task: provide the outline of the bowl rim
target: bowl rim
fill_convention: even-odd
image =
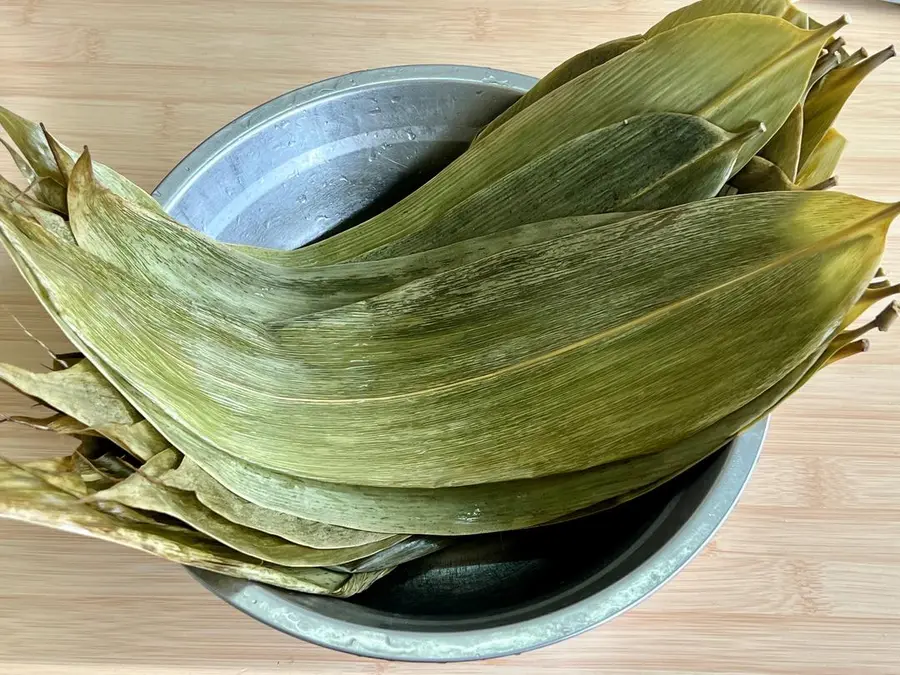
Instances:
[[[201,585],[242,612],[275,629],[317,645],[360,656],[403,661],[449,662],[501,657],[541,648],[579,634],[610,620],[644,600],[670,580],[703,549],[734,508],[758,460],[769,425],[768,416],[741,433],[723,452],[721,469],[692,514],[664,545],[634,570],[601,591],[548,614],[492,628],[457,631],[411,631],[368,627],[327,616],[300,605],[288,605],[277,589],[261,584],[236,580],[215,573],[185,568]],[[207,167],[233,143],[300,106],[367,88],[406,80],[461,81],[525,92],[537,81],[534,77],[485,67],[450,65],[407,65],[359,71],[330,78],[284,93],[245,113],[211,135],[181,160],[162,180],[152,194],[168,212]]]

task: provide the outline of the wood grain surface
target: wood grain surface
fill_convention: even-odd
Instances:
[[[830,368],[777,412],[761,463],[739,506],[707,550],[665,588],[634,611],[593,632],[539,652],[485,663],[437,666],[385,663],[338,654],[288,638],[243,616],[201,589],[178,566],[104,543],[14,523],[0,522],[0,672],[18,675],[202,674],[207,675],[474,673],[726,673],[843,674],[900,673],[900,332],[875,336],[872,352]],[[1,0],[0,5],[0,103],[45,124],[70,145],[89,144],[95,156],[150,190],[181,157],[209,134],[249,108],[290,89],[346,71],[398,64],[453,63],[485,65],[539,75],[576,51],[617,36],[640,32],[681,3],[676,0]],[[839,171],[842,188],[871,198],[900,199],[900,58],[874,74],[860,89],[838,124],[851,143]],[[877,0],[822,0],[800,4],[826,22],[847,11],[855,21],[844,33],[850,43],[878,50],[900,35],[900,8]],[[0,302],[52,348],[64,348],[64,341],[4,257],[0,259]],[[0,428],[0,453],[21,459],[60,453],[63,443],[46,435],[5,425]],[[34,368],[44,355],[5,312],[0,312],[0,359]],[[29,404],[11,391],[0,391],[0,412],[25,412]],[[886,260],[888,270],[900,271],[900,236],[893,237]]]

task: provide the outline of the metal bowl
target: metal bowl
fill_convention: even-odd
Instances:
[[[260,621],[304,640],[354,654],[398,660],[443,661],[478,659],[518,653],[563,640],[613,618],[654,592],[702,549],[733,507],[757,460],[768,423],[763,420],[711,458],[673,482],[616,509],[560,525],[511,534],[475,537],[440,553],[406,565],[351,600],[304,595],[197,570],[190,571],[210,591]],[[290,92],[253,110],[221,129],[188,155],[161,183],[153,194],[173,216],[220,240],[292,249],[359,222],[408,194],[461,153],[476,132],[535,82],[523,75],[482,68],[447,66],[409,66],[366,71],[334,78]]]

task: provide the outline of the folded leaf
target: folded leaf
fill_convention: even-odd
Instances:
[[[143,419],[131,424],[123,424],[112,422],[97,423],[92,426],[92,430],[110,440],[127,451],[133,456],[145,462],[169,447],[169,443],[148,421]]]
[[[57,426],[64,423],[71,430],[65,433],[84,433],[83,428],[109,438],[141,460],[146,460],[168,447],[168,443],[127,401],[89,361],[83,359],[66,369],[35,373],[7,364],[0,363],[0,380],[47,406],[60,411],[70,418],[63,422],[56,421]],[[51,429],[63,434],[61,429]]]
[[[42,133],[39,127],[0,107],[0,124],[4,129],[25,157],[20,156],[11,146],[3,142],[14,162],[41,202],[58,212],[66,213],[65,187],[55,168],[55,163],[45,143],[37,142]]]
[[[57,213],[50,210],[44,205],[23,192],[0,175],[0,200],[3,204],[4,209],[15,211],[21,214],[38,220],[47,231],[69,243],[74,243],[74,238],[66,220]]]
[[[797,184],[805,190],[814,185],[818,184],[834,175],[838,164],[846,144],[846,139],[833,127],[828,130],[815,148],[806,159],[797,178]]]
[[[371,572],[392,568],[423,557],[444,549],[458,542],[459,538],[418,536],[406,539],[383,551],[374,554],[366,558],[335,567],[339,571],[352,573]]]
[[[63,435],[98,435],[88,427],[74,418],[64,414],[60,413],[49,417],[43,418],[37,418],[17,415],[6,417],[7,420],[38,430],[49,431]]]
[[[752,157],[742,170],[732,177],[729,183],[742,194],[779,191],[790,191],[798,188],[779,166],[760,156]]]

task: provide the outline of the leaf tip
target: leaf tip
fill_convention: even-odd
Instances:
[[[877,316],[874,323],[880,332],[887,332],[900,316],[900,303],[896,300],[892,300],[890,304],[885,307]]]
[[[808,31],[810,36],[808,40],[820,41],[824,44],[826,40],[834,35],[838,30],[851,23],[850,15],[845,13],[834,21],[813,31]]]
[[[889,46],[877,52],[867,59],[871,62],[873,67],[879,65],[897,55],[893,45],[889,45]]]

